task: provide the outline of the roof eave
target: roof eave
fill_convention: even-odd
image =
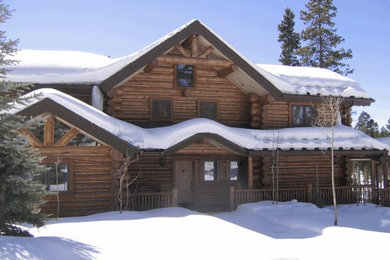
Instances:
[[[323,96],[317,95],[307,95],[287,94],[282,94],[274,98],[278,101],[291,102],[302,102],[319,103],[323,101]],[[364,106],[368,106],[372,103],[376,101],[375,100],[371,98],[360,98],[350,97],[346,97],[344,98],[343,99],[343,104],[353,106],[351,105]]]

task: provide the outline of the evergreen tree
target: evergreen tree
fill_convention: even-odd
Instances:
[[[344,63],[343,60],[352,58],[352,53],[351,49],[338,48],[338,45],[344,42],[344,38],[336,34],[337,30],[333,21],[337,13],[337,9],[333,4],[333,0],[311,0],[305,5],[308,11],[301,11],[300,16],[306,27],[302,32],[301,37],[307,43],[297,51],[301,58],[301,65],[326,68],[341,74],[347,75],[353,72],[353,69],[350,69],[348,64]]]
[[[278,40],[281,44],[282,51],[280,55],[279,61],[284,65],[299,66],[300,64],[296,52],[300,46],[300,38],[299,34],[294,31],[295,21],[295,14],[288,8],[286,8],[285,11],[282,22],[278,26],[279,33]]]
[[[381,127],[380,134],[379,132],[379,137],[386,137],[390,136],[390,134],[388,130],[384,127]]]
[[[9,69],[16,62],[11,57],[15,54],[16,50],[17,41],[7,39],[5,35],[5,31],[0,31],[0,129],[0,235],[15,235],[25,233],[19,228],[12,225],[21,222],[27,222],[39,227],[44,224],[44,216],[38,208],[42,203],[41,199],[46,193],[43,186],[35,181],[36,177],[47,169],[39,163],[43,160],[37,150],[30,146],[25,139],[19,135],[17,130],[26,125],[26,119],[20,116],[7,112],[14,107],[13,103],[22,103],[27,101],[20,96],[25,90],[24,86],[14,84],[5,80],[6,74]],[[4,23],[9,18],[11,14],[7,6],[0,0],[0,23]]]
[[[355,129],[357,129],[371,136],[371,137],[375,137],[375,138],[379,136],[379,127],[377,123],[378,122],[375,122],[367,112],[363,111],[360,115],[357,122],[355,126]]]

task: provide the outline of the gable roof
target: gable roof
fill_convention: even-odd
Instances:
[[[220,55],[234,63],[238,69],[226,77],[246,92],[261,95],[269,93],[278,100],[287,101],[306,101],[313,102],[320,101],[320,95],[342,95],[347,103],[358,105],[369,105],[373,100],[355,81],[325,69],[300,67],[256,65],[247,59],[206,26],[197,20],[193,20],[182,26],[139,51],[124,57],[113,59],[105,56],[88,53],[67,51],[41,51],[23,50],[14,58],[21,61],[7,76],[10,81],[28,82],[44,84],[70,84],[99,85],[102,90],[106,92],[112,88],[125,81],[141,70],[151,62],[185,40],[192,35],[198,35],[217,50]]]
[[[115,121],[113,118],[106,118],[109,116],[102,112],[68,95],[53,89],[39,89],[27,95],[37,96],[30,99],[28,103],[24,104],[16,104],[14,109],[8,112],[17,113],[23,116],[30,117],[36,117],[49,112],[74,126],[83,132],[112,147],[126,155],[135,154],[141,150],[119,137],[116,133],[121,125],[120,120]],[[109,119],[110,123],[105,122]]]

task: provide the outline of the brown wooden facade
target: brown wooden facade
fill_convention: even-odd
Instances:
[[[36,116],[49,112],[69,126],[69,131],[55,143],[54,139],[53,116],[44,125],[44,140],[40,141],[26,130],[21,130],[22,134],[27,135],[31,144],[37,147],[47,160],[68,162],[71,166],[68,191],[59,193],[59,204],[55,195],[48,197],[43,209],[54,214],[59,207],[60,215],[82,215],[113,210],[118,208],[119,171],[127,151],[131,150],[131,155],[138,158],[129,167],[129,175],[134,181],[129,188],[132,196],[140,194],[170,193],[174,204],[198,210],[216,211],[229,209],[232,186],[235,190],[254,189],[271,189],[276,178],[280,189],[305,188],[309,185],[321,187],[331,187],[329,155],[318,151],[280,151],[277,166],[273,163],[276,155],[267,150],[249,151],[230,143],[221,136],[202,135],[164,151],[145,150],[141,151],[116,139],[104,130],[80,119],[64,108],[44,103],[26,114]],[[193,29],[184,30],[156,47],[125,69],[100,84],[105,96],[104,112],[116,118],[144,127],[152,127],[170,125],[201,116],[201,102],[210,102],[216,105],[216,121],[227,126],[261,129],[275,129],[292,127],[292,106],[297,105],[313,106],[322,100],[317,97],[282,95],[254,70],[238,55],[203,27],[197,24]],[[335,164],[336,186],[350,185],[351,158],[364,158],[372,160],[372,172],[375,172],[375,160],[379,160],[385,151],[336,151]],[[188,64],[193,66],[193,87],[178,87],[177,64]],[[153,104],[155,100],[168,102],[170,115],[163,119],[153,119]],[[97,141],[96,146],[68,146],[69,141],[79,132]],[[351,125],[350,110],[353,103],[368,103],[372,101],[345,99],[341,111],[345,116],[342,124]],[[212,181],[205,180],[204,162],[215,162],[217,177]],[[90,104],[92,96],[67,88],[67,93]],[[240,169],[236,179],[229,176],[231,162],[236,162]],[[252,92],[255,83],[261,85],[263,90],[257,93]]]

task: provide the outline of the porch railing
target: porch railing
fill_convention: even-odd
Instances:
[[[252,189],[236,190],[233,188],[230,189],[230,208],[231,210],[241,204],[267,200],[284,201],[297,200],[303,202],[314,202],[323,205],[329,205],[333,204],[332,187],[315,189],[310,185],[306,188],[297,188],[279,189],[278,191],[274,191],[271,189]],[[360,185],[358,186],[348,186],[336,187],[336,198],[338,204],[363,203],[373,203],[385,206],[390,206],[390,189],[374,189],[370,186],[364,186]]]
[[[176,206],[175,204],[174,197],[175,191],[171,191],[173,192],[159,192],[141,193],[137,193],[132,195],[129,202],[128,208],[129,210],[142,211],[159,208]]]

